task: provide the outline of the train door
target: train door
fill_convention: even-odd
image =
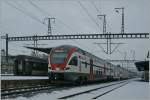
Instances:
[[[15,60],[14,73],[14,75],[18,75],[18,69],[19,61],[17,60]]]
[[[24,66],[24,75],[32,75],[32,70],[33,62],[29,61],[25,61]]]
[[[103,75],[104,79],[107,79],[107,75],[109,75],[107,73],[106,66],[108,66],[104,63]]]
[[[22,75],[23,73],[23,60],[21,59],[22,60],[18,60],[18,67],[17,65],[18,69],[17,67],[17,73],[18,75]]]
[[[106,75],[106,65],[104,63],[104,75]]]
[[[93,68],[93,61],[94,60],[90,59],[90,72],[89,79],[92,80],[94,79]]]
[[[81,62],[82,63],[80,60],[79,69],[80,74],[82,70],[81,69],[81,64],[82,66]]]

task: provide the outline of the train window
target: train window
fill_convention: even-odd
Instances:
[[[82,62],[82,67],[83,65],[86,69],[87,67],[87,62]]]
[[[85,62],[85,68],[87,68],[87,62]]]
[[[33,67],[36,68],[36,63],[33,63]]]
[[[73,65],[77,66],[78,62],[76,55],[75,57],[74,57],[70,60],[69,65]]]
[[[21,71],[23,68],[23,66],[22,61],[19,61],[18,65],[18,69]]]
[[[54,54],[53,52],[52,59],[52,63],[59,64],[65,63],[64,62],[67,56],[67,53],[65,52],[55,52]]]
[[[96,75],[98,75],[98,70],[96,70]]]
[[[102,75],[102,71],[100,71],[100,75]]]

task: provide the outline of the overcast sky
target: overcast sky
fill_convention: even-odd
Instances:
[[[7,33],[11,36],[15,36],[36,35],[34,34],[41,35],[47,35],[47,23],[43,24],[42,23],[46,17],[55,17],[55,23],[52,23],[52,34],[80,34],[84,33],[89,34],[93,34],[97,33],[102,34],[102,20],[98,19],[97,14],[106,14],[107,26],[107,32],[118,33],[120,32],[121,22],[121,12],[116,13],[114,9],[116,7],[124,7],[125,9],[124,14],[125,12],[125,32],[150,32],[150,19],[149,8],[150,4],[149,0],[32,0],[32,2],[29,0],[0,0],[0,25],[1,36]],[[149,49],[149,45],[150,41],[147,39],[142,39],[124,40],[119,40],[111,40],[114,42],[120,42],[125,43],[118,48],[115,53],[111,55],[107,55],[96,45],[92,43],[96,42],[100,43],[102,42],[106,42],[106,40],[66,40],[40,41],[37,43],[48,44],[39,47],[52,47],[64,44],[68,44],[77,46],[98,56],[105,59],[123,59],[124,52],[127,52],[127,59],[133,59],[133,50],[135,50],[135,55],[136,59],[145,60],[146,56]],[[31,51],[22,47],[26,45],[34,42],[9,42],[9,53],[14,55],[19,54],[29,54]],[[5,49],[5,41],[0,38],[0,49]],[[122,53],[117,52],[119,49]]]

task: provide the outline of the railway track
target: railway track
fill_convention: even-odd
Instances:
[[[115,83],[104,86],[103,86],[96,88],[84,91],[76,93],[69,95],[58,98],[59,99],[65,99],[72,98],[76,96],[78,96],[89,93],[95,91],[99,91],[97,90],[103,89],[109,87],[116,86],[117,84],[117,87],[115,87],[106,91],[101,93],[101,94],[95,96],[91,99],[96,99],[106,94],[119,88],[129,83],[129,81],[124,81],[116,83]],[[119,85],[119,86],[118,87],[118,85]]]
[[[23,86],[23,84],[21,88],[20,86],[17,88],[16,89],[17,85],[15,88],[11,88],[1,89],[1,98],[4,99],[14,97],[18,97],[16,96],[22,95],[26,93],[41,92],[41,90],[46,90],[44,91],[49,90],[64,89],[73,88],[71,87],[75,87],[78,85],[74,85],[66,83],[61,84],[57,84],[51,83],[53,84],[38,85],[40,84],[36,85],[31,85],[30,87],[30,83],[28,86]]]
[[[104,95],[117,89],[129,83],[125,83],[119,86],[109,90],[103,93],[98,95],[98,96],[93,97],[92,99],[96,99]]]
[[[3,99],[10,98],[14,97],[14,98],[18,96],[27,94],[31,94],[31,95],[35,93],[39,93],[39,92],[41,93],[43,89],[44,92],[48,90],[49,91],[61,89],[66,89],[76,87],[80,86],[79,85],[75,85],[63,84],[59,85],[61,84],[55,85],[57,84],[47,84],[45,85],[39,85],[29,86],[31,85],[22,87],[15,88],[17,87],[14,88],[10,88],[4,89],[1,90],[1,98]],[[120,82],[114,83],[109,85],[93,89],[82,92],[81,92],[74,94],[58,98],[59,99],[64,99],[73,97],[79,95],[94,91],[96,91],[96,90],[111,86],[123,83],[124,82],[126,81],[122,81]],[[90,84],[87,86],[93,85],[95,84]],[[84,86],[86,85],[81,85]]]
[[[1,90],[1,98],[3,98],[7,97],[8,99],[9,96],[23,94],[28,92],[32,92],[44,90],[48,90],[58,88],[57,86],[45,85],[46,86],[43,85],[41,86],[31,86],[19,88],[12,88],[5,90]]]

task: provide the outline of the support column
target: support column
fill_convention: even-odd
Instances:
[[[6,61],[8,64],[8,34],[6,34]]]

